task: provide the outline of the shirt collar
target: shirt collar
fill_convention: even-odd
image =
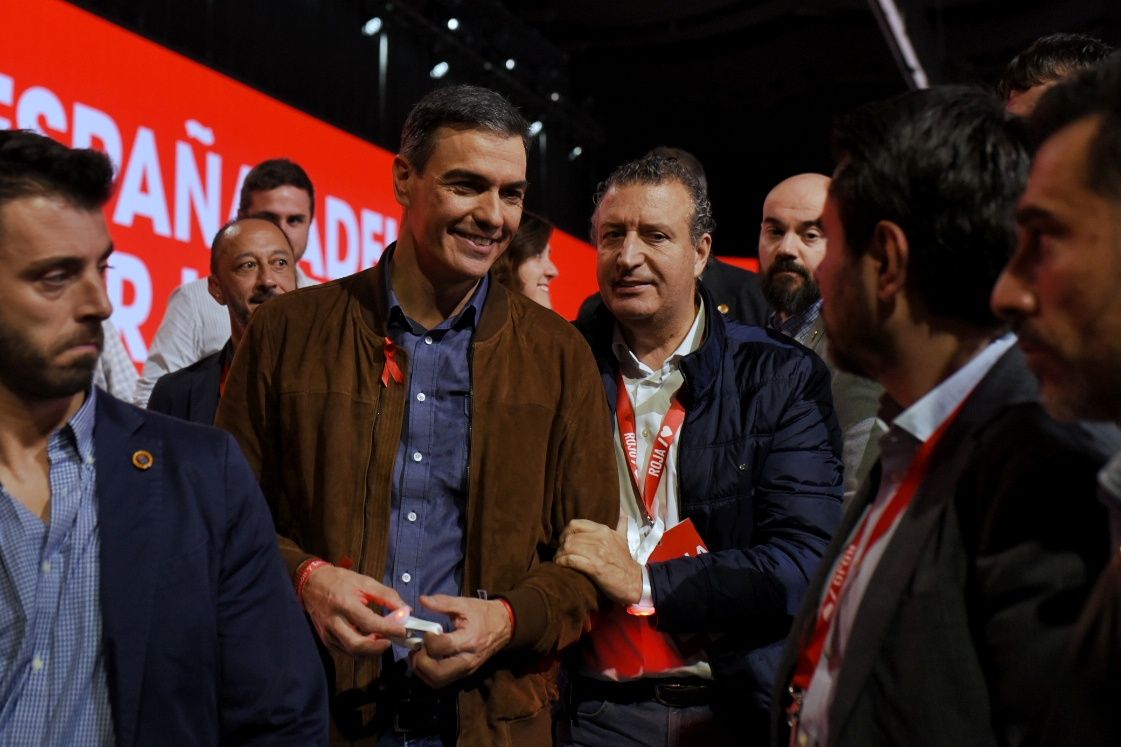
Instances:
[[[776,313],[772,312],[768,320],[768,326],[790,338],[799,339],[810,330],[817,321],[822,305],[822,299],[819,299],[799,313],[791,316],[784,321],[779,321]]]
[[[1119,452],[1099,471],[1098,478],[1099,484],[1104,492],[1112,498],[1121,506],[1121,452]]]
[[[1016,342],[1016,336],[1012,333],[1007,333],[992,341],[968,362],[892,420],[892,427],[901,428],[921,442],[925,442],[968,396],[996,363]]]
[[[93,438],[95,418],[97,391],[97,387],[91,386],[87,394],[85,401],[76,413],[71,418],[63,429],[69,428],[73,435],[79,457],[86,463],[91,463],[94,456],[94,442]]]
[[[697,314],[689,331],[681,343],[667,359],[659,370],[664,374],[677,368],[681,358],[697,350],[703,341],[703,334],[705,327],[705,309],[703,303],[699,303]],[[627,346],[617,321],[613,332],[612,351],[622,368],[625,375],[631,378],[647,378],[656,372],[641,362]]]
[[[433,329],[455,329],[474,328],[482,312],[489,290],[489,273],[481,279],[476,287],[468,304],[455,316],[445,320]],[[390,324],[398,324],[418,334],[426,331],[407,316],[400,304],[391,282],[395,245],[384,252],[383,259],[385,265],[384,280],[389,312],[388,317]]]

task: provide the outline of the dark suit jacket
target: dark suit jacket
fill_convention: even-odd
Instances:
[[[1095,473],[1120,442],[1115,428],[1051,421],[1039,403],[1038,388],[1017,347],[1012,349],[989,371],[935,451],[929,471],[880,560],[854,621],[829,714],[829,745],[987,745],[1019,743],[1051,695],[1051,677],[1091,584],[1106,560],[1105,510],[1095,499]],[[812,627],[825,580],[858,520],[877,492],[880,470],[877,466],[850,506],[793,626],[779,673],[771,720],[776,743],[786,744],[787,730],[782,712],[789,700],[785,693],[800,647]]]
[[[104,649],[116,736],[118,745],[325,744],[327,737],[326,684],[313,639],[278,553],[270,514],[254,478],[234,440],[228,434],[139,410],[99,391],[96,410],[95,449],[101,558],[101,597]]]
[[[222,350],[204,358],[185,368],[166,374],[158,379],[153,388],[147,407],[151,410],[193,422],[208,425],[213,425],[220,398],[220,388],[223,366],[233,358],[232,341],[228,341]]]
[[[1081,747],[1115,747],[1121,744],[1121,719],[1117,713],[1121,701],[1121,555],[1115,551],[1111,562],[1097,583],[1074,633],[1069,657],[1063,669],[1053,681],[1055,695],[1040,738],[1030,740],[1030,744],[1040,744],[1055,747],[1074,745]]]

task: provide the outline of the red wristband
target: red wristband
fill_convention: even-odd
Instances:
[[[295,585],[296,594],[302,605],[303,602],[303,593],[312,573],[322,567],[331,565],[331,563],[318,558],[311,558],[303,563],[298,569]]]
[[[512,606],[505,598],[497,597],[497,601],[501,602],[505,607],[509,617],[511,626],[511,632],[510,636],[512,641],[516,628],[516,618]]]

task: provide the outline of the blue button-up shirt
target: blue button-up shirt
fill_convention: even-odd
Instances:
[[[770,314],[768,322],[769,327],[807,346],[813,341],[809,339],[810,333],[815,325],[820,314],[823,301],[819,299],[801,312],[790,317],[784,321],[780,321],[775,313]]]
[[[386,255],[386,280],[389,309],[388,332],[395,344],[407,354],[407,399],[405,421],[395,463],[391,510],[388,559],[383,583],[397,590],[416,616],[450,626],[450,619],[419,606],[419,595],[445,594],[455,596],[461,594],[464,550],[465,513],[467,496],[471,397],[470,355],[474,331],[488,292],[489,278],[483,277],[467,306],[457,315],[428,330],[406,316],[392,287],[392,253]],[[405,652],[397,649],[398,659]]]
[[[99,541],[93,440],[96,390],[92,388],[83,405],[65,426],[49,436],[50,519],[46,524],[0,485],[0,732],[1,745],[111,745],[114,738],[103,649],[99,577]]]

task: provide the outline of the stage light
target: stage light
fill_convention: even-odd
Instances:
[[[507,58],[504,63],[506,70],[510,71],[514,70],[516,66],[516,62],[514,58]]]
[[[459,20],[453,17],[448,19],[447,24],[447,28],[451,31],[455,31],[459,28],[460,24]]]
[[[444,61],[440,61],[431,69],[429,74],[432,79],[440,79],[446,75],[450,68],[449,62]]]
[[[535,137],[542,132],[544,126],[542,121],[536,120],[530,124],[528,130],[530,137]]]
[[[559,92],[553,91],[555,92],[550,93],[549,97],[552,102],[556,103],[560,101],[561,96]]]
[[[374,36],[379,33],[383,26],[382,18],[375,16],[366,21],[362,28],[362,33],[367,36]]]
[[[582,146],[576,146],[568,153],[568,160],[573,161],[580,157],[583,152]]]

